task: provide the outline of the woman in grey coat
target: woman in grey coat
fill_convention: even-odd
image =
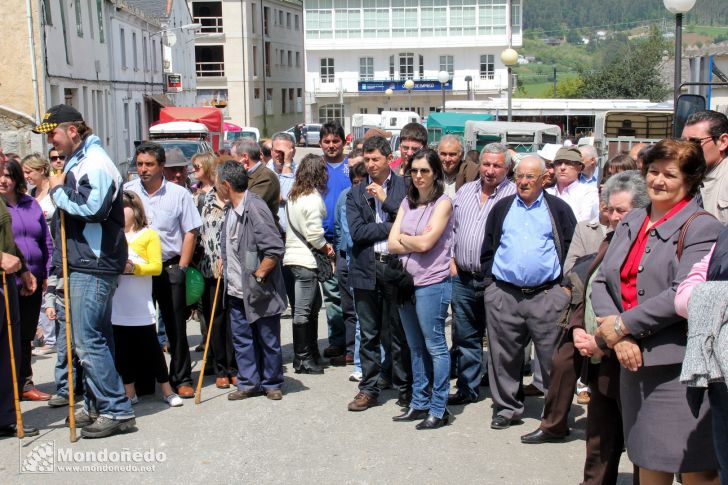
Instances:
[[[655,145],[645,158],[642,170],[651,202],[648,207],[631,211],[619,224],[593,284],[592,301],[599,325],[597,333],[615,352],[621,365],[620,390],[625,441],[629,457],[640,469],[640,484],[671,484],[675,473],[682,473],[683,484],[702,483],[717,483],[717,464],[714,451],[707,401],[695,417],[691,411],[686,398],[686,387],[678,381],[686,343],[686,321],[675,312],[674,301],[677,287],[697,261],[707,253],[720,232],[721,224],[707,213],[691,217],[701,209],[694,199],[706,169],[701,147],[691,141],[663,140]],[[678,242],[682,234],[684,240],[680,249]]]

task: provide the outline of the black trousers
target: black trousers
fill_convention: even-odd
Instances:
[[[0,286],[0,388],[0,426],[8,426],[16,423],[16,417],[14,404],[13,381],[8,338],[8,328],[2,287]],[[20,318],[18,312],[18,295],[14,275],[7,275],[8,296],[11,312],[11,324],[16,370],[19,366],[20,362]]]
[[[337,253],[336,268],[340,294],[341,298],[341,305],[345,327],[346,347],[347,354],[353,356],[354,352],[357,317],[354,301],[353,293],[348,283],[348,265],[345,257],[341,253]]]
[[[185,274],[179,267],[177,257],[163,263],[163,269],[161,275],[153,277],[153,298],[158,303],[168,338],[171,357],[169,375],[170,373],[170,384],[174,387],[182,385],[192,386],[191,369],[191,360],[186,328],[186,307]]]
[[[215,306],[215,314],[212,320],[212,329],[210,337],[210,344],[211,348],[208,352],[208,358],[212,350],[212,361],[216,377],[231,377],[237,375],[237,367],[227,309],[223,303],[224,284],[221,282]],[[217,280],[213,278],[205,278],[205,288],[201,301],[202,317],[208,322],[205,328],[209,328]],[[203,343],[207,335],[202,335]]]
[[[145,366],[144,373],[151,373],[159,384],[169,381],[169,375],[165,358],[157,339],[156,328],[154,324],[141,326],[131,326],[113,325],[115,352],[115,366],[121,377],[124,384],[130,384],[135,382],[139,365]]]
[[[360,391],[376,398],[381,390],[381,379],[389,376],[382,376],[382,362],[380,348],[380,342],[390,355],[392,360],[391,381],[400,396],[410,396],[412,383],[411,358],[404,331],[399,317],[397,303],[397,286],[384,282],[383,271],[386,267],[385,263],[375,262],[375,290],[355,289],[354,294],[356,309],[359,319],[361,339],[360,346],[360,356],[362,371],[362,379],[359,385]]]
[[[32,342],[35,336],[38,323],[42,299],[42,285],[38,285],[37,289],[33,294],[26,296],[18,295],[18,305],[20,317],[20,349],[16,347],[15,352],[20,354],[19,379],[18,383],[19,391],[29,390],[34,387],[33,380],[33,373],[31,365],[32,357]]]

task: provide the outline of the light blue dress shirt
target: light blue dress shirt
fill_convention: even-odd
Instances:
[[[561,269],[554,241],[552,222],[542,192],[538,199],[528,208],[519,196],[516,197],[504,220],[500,243],[495,253],[492,272],[495,279],[520,287],[536,287],[559,278]]]

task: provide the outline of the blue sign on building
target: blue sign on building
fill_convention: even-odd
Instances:
[[[358,90],[361,92],[383,92],[391,88],[394,91],[407,91],[404,85],[405,81],[375,80],[370,81],[358,81]],[[411,91],[440,91],[443,87],[439,80],[414,80],[414,86]],[[443,89],[450,91],[452,90],[452,82],[446,82]]]

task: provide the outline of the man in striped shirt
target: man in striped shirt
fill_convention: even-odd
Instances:
[[[515,184],[507,178],[511,163],[511,157],[504,144],[492,143],[485,146],[480,156],[479,179],[463,185],[457,193],[454,200],[453,222],[454,234],[453,257],[451,261],[451,273],[453,277],[452,299],[453,313],[453,343],[457,350],[457,392],[448,397],[448,404],[465,404],[477,401],[479,385],[485,372],[482,365],[482,343],[485,331],[484,283],[481,271],[480,256],[488,213],[497,201],[516,192]]]

